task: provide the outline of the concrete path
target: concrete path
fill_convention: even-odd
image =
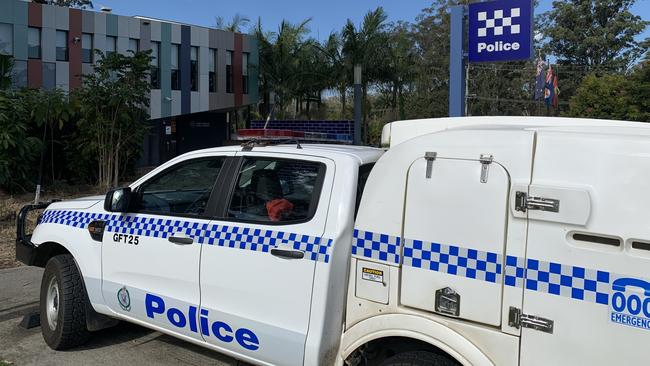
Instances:
[[[10,269],[0,270],[0,363],[4,362],[15,365],[110,365],[130,364],[139,366],[150,365],[218,365],[223,366],[244,365],[224,355],[145,328],[123,322],[113,328],[94,333],[90,341],[82,347],[66,351],[53,351],[44,343],[39,326],[28,330],[18,326],[25,314],[38,310],[38,301],[42,269],[31,267],[19,267]]]

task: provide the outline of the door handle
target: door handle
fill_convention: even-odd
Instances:
[[[273,248],[272,250],[271,248],[271,254],[275,256],[284,258],[293,259],[302,259],[304,256],[304,252],[296,250],[292,250],[282,249]]]
[[[186,245],[193,244],[193,238],[189,237],[182,237],[170,236],[168,239],[168,241],[178,245]]]

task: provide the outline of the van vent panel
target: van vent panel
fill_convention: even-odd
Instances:
[[[632,248],[634,249],[641,250],[650,251],[650,242],[634,241],[632,243]]]
[[[616,246],[621,246],[621,240],[616,238],[600,236],[600,235],[589,234],[579,233],[574,233],[572,237],[575,241],[588,242],[607,245]]]

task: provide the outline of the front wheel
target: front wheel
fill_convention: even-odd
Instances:
[[[52,349],[61,350],[78,346],[86,342],[90,335],[86,327],[86,308],[87,298],[82,279],[72,256],[68,254],[54,256],[47,263],[42,279],[40,295],[40,316],[42,333],[45,341]]]
[[[425,351],[412,351],[398,354],[385,360],[380,366],[455,366],[459,365],[456,361],[445,356]]]

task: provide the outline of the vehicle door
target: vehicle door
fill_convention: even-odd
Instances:
[[[107,224],[103,238],[102,267],[103,274],[102,289],[105,302],[112,310],[126,318],[151,324],[181,335],[202,340],[197,325],[198,314],[197,310],[200,303],[199,266],[202,239],[209,224],[209,218],[205,216],[211,198],[222,189],[214,184],[227,161],[226,155],[189,158],[168,167],[133,189],[129,213],[113,213]]]
[[[431,156],[415,160],[409,169],[404,220],[403,254],[401,284],[401,303],[407,306],[471,321],[497,326],[501,324],[502,288],[502,270],[506,238],[508,198],[510,180],[506,169],[497,162]]]
[[[253,152],[238,153],[239,167],[233,176],[231,193],[227,195],[219,214],[224,218],[213,223],[201,257],[201,313],[207,317],[208,329],[204,334],[206,341],[222,349],[267,363],[282,365],[298,365],[303,363],[305,343],[308,330],[314,272],[317,265],[327,265],[331,240],[323,236],[335,169],[334,162],[326,158]]]
[[[648,173],[650,169],[650,140],[645,136],[620,136],[601,134],[585,134],[538,131],[532,181],[527,193],[528,201],[527,210],[522,212],[520,203],[517,213],[528,218],[528,230],[525,289],[521,322],[521,365],[647,365],[649,360],[646,345],[650,343],[650,230],[647,211],[650,204],[648,189]]]

